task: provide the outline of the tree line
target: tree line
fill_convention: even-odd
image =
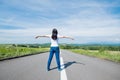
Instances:
[[[65,49],[78,49],[91,50],[107,50],[116,51],[120,51],[120,46],[108,45],[81,45],[77,44],[79,45],[71,44],[60,44],[60,48]],[[47,43],[43,44],[16,44],[18,45],[14,44],[13,45],[15,48],[16,46],[19,47],[23,47],[36,48],[49,48],[50,47],[50,43]]]

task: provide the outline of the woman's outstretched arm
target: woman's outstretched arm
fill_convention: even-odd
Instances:
[[[61,36],[58,38],[65,38],[74,40],[74,38],[67,36]]]
[[[43,35],[41,36],[37,36],[35,37],[36,39],[40,37],[45,37],[49,38],[51,36],[47,35]]]

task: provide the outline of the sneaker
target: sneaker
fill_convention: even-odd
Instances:
[[[50,68],[47,68],[47,71],[50,71]]]
[[[63,69],[59,68],[58,71],[61,71]]]

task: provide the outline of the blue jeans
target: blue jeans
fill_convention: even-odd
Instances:
[[[59,54],[60,52],[59,47],[51,47],[50,50],[49,59],[48,60],[47,69],[49,70],[50,69],[50,65],[54,54],[55,54],[58,67],[59,70],[60,68],[60,58]]]

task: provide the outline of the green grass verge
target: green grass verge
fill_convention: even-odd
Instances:
[[[98,58],[110,60],[116,62],[120,62],[120,51],[103,51],[95,50],[91,50],[77,49],[70,49],[70,51],[81,54],[95,57],[99,57]]]
[[[35,53],[41,52],[39,53],[49,51],[49,48],[34,48],[20,47],[6,46],[0,46],[0,60],[7,58],[15,57],[20,56],[32,54],[37,54]]]

